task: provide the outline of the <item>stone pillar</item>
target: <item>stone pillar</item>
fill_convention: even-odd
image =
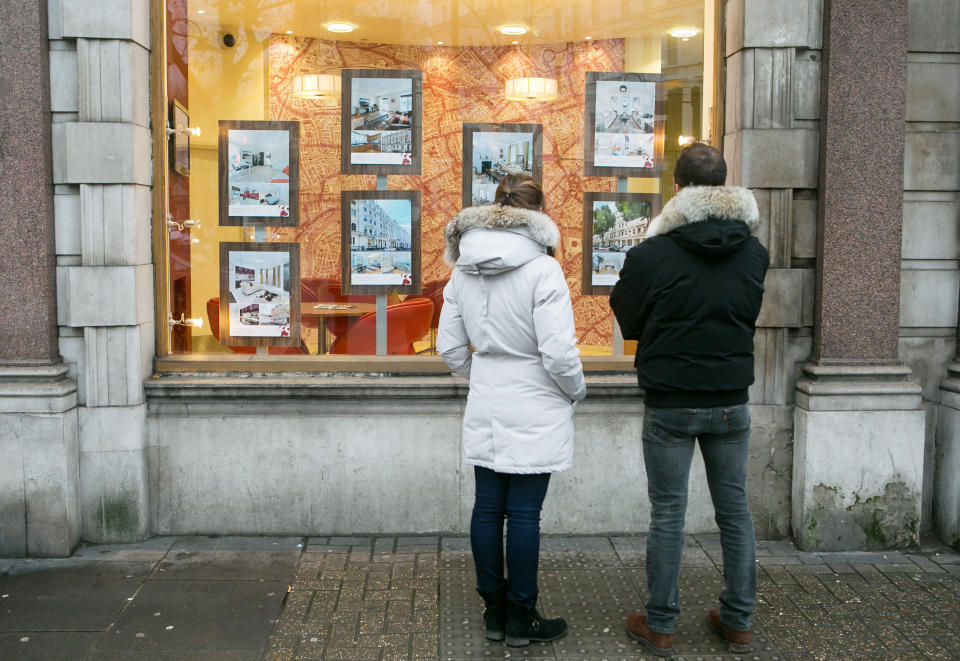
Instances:
[[[0,517],[0,556],[56,556],[69,554],[79,540],[76,384],[66,376],[67,368],[61,361],[57,345],[54,237],[54,213],[51,140],[50,81],[47,40],[47,1],[33,1],[0,4],[0,119],[0,242],[4,252],[0,265],[0,282],[4,282],[5,294],[0,300]]]
[[[787,0],[727,0],[725,10],[725,42],[726,74],[723,148],[729,169],[728,183],[749,188],[757,199],[761,223],[756,235],[769,251],[770,265],[764,285],[765,293],[754,342],[755,381],[749,392],[755,431],[749,459],[749,474],[758,478],[749,489],[750,506],[758,538],[779,538],[791,535],[790,482],[792,459],[792,410],[796,364],[811,356],[816,209],[819,76],[821,61],[821,19],[818,2]],[[760,439],[770,438],[770,446]]]
[[[149,500],[146,461],[146,412],[143,383],[152,372],[154,341],[153,271],[151,249],[151,188],[152,176],[150,114],[150,4],[148,0],[61,0],[50,10],[52,78],[63,83],[54,89],[53,153],[56,190],[60,341],[62,353],[78,380],[79,494],[83,541],[102,543],[139,541],[149,536]]]
[[[835,550],[914,546],[918,541],[921,505],[925,415],[921,405],[921,388],[908,380],[911,371],[898,358],[906,100],[907,0],[825,0],[823,12],[824,57],[821,76],[817,258],[813,363],[806,366],[796,391],[792,518],[795,541],[803,550]]]

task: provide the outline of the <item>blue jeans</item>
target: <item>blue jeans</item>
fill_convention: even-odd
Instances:
[[[476,570],[478,591],[493,592],[506,584],[509,599],[528,608],[534,607],[538,592],[537,579],[540,537],[540,514],[551,474],[506,474],[475,466],[476,495],[471,522],[471,544]],[[504,554],[503,533],[505,516],[507,521],[506,565],[508,581],[504,577]]]
[[[717,523],[720,529],[725,582],[725,589],[720,596],[720,619],[726,626],[739,631],[748,631],[754,607],[757,580],[753,523],[749,512],[745,487],[750,429],[750,414],[747,404],[739,406],[686,409],[646,408],[643,426],[643,447],[651,509],[651,522],[647,545],[647,578],[650,597],[646,607],[650,629],[661,633],[672,634],[679,611],[677,581],[681,565],[684,523],[688,491],[688,481],[695,441],[699,440]]]

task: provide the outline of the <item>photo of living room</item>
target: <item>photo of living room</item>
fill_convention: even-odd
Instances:
[[[413,92],[414,82],[412,78],[355,77],[350,80],[350,100],[349,115],[351,164],[411,164],[414,114]]]
[[[472,136],[471,165],[472,170],[471,187],[471,205],[479,205],[493,202],[495,193],[500,180],[507,174],[520,173],[533,176],[534,137],[533,132],[481,131],[473,131]]]
[[[654,168],[654,143],[657,82],[621,80],[597,80],[596,84],[594,113],[594,166],[610,167]]]
[[[355,199],[350,201],[351,258],[350,282],[355,285],[408,285],[412,282],[411,201],[406,199]]]
[[[290,213],[290,157],[289,132],[282,130],[228,130],[227,181],[229,189],[228,215],[232,217],[287,217]]]
[[[232,251],[228,251],[229,335],[235,337],[290,337],[290,253],[285,251]]]

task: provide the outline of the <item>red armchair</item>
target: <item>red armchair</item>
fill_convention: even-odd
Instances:
[[[413,298],[387,307],[387,354],[415,355],[413,342],[421,340],[429,332],[434,306],[431,300],[423,298]],[[368,313],[358,318],[343,335],[337,337],[330,348],[330,354],[347,354],[376,355],[376,313]]]

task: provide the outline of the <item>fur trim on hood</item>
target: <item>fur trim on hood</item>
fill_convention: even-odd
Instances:
[[[504,229],[526,226],[532,239],[540,245],[556,249],[560,240],[560,231],[554,221],[542,212],[495,204],[488,204],[464,209],[449,222],[445,229],[445,244],[444,261],[451,266],[455,265],[460,256],[459,244],[461,235],[468,230],[477,228]]]
[[[684,225],[715,219],[745,222],[753,234],[759,226],[759,213],[756,201],[752,193],[745,188],[733,186],[689,186],[681,189],[663,208],[661,214],[652,221],[646,234],[646,238],[667,233]]]

